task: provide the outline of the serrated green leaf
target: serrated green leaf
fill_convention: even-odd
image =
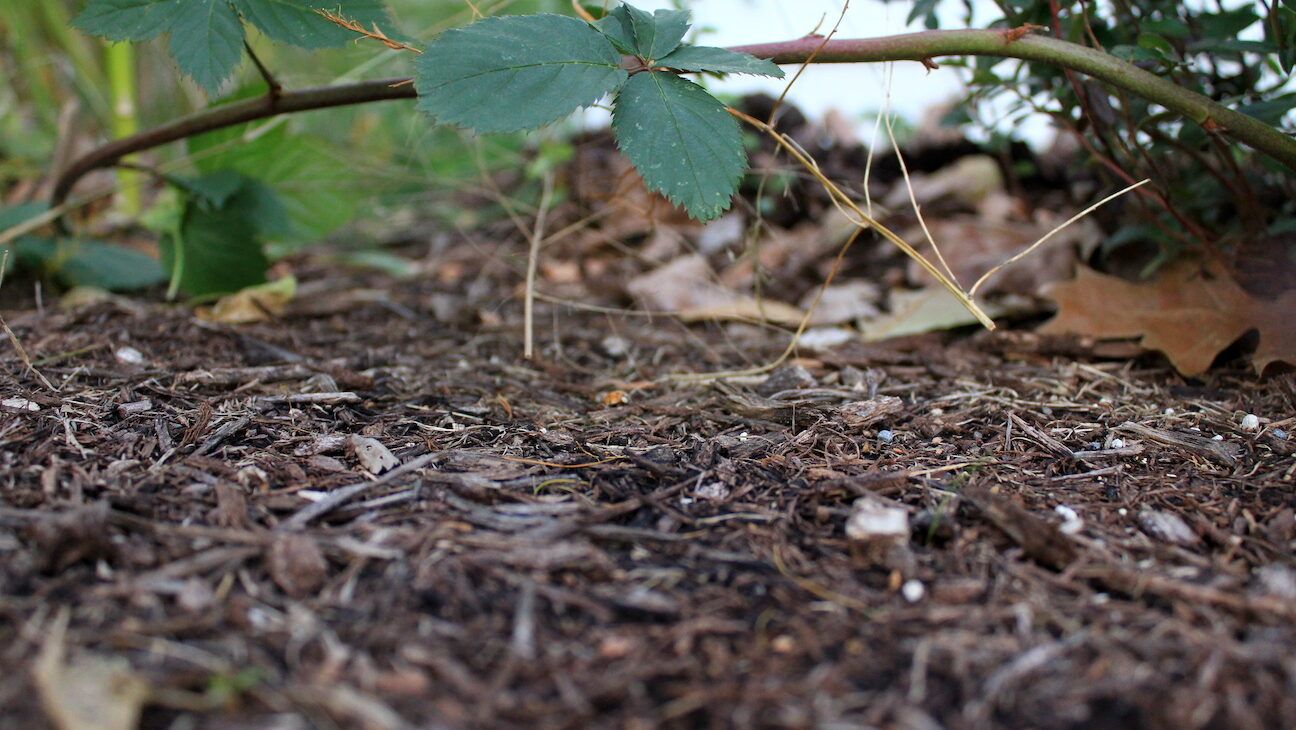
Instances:
[[[247,20],[273,40],[306,48],[319,48],[342,45],[356,38],[355,34],[323,18],[317,11],[327,10],[359,23],[366,28],[371,28],[376,22],[380,27],[390,22],[382,0],[234,0],[235,6]]]
[[[636,54],[642,58],[652,61],[662,58],[678,48],[691,23],[689,11],[685,10],[659,10],[651,14],[627,4],[621,6],[627,13],[634,36]]]
[[[507,132],[538,128],[557,120],[617,89],[628,75],[620,66],[620,56],[606,36],[577,19],[548,14],[487,18],[461,29],[447,31],[433,41],[416,61],[415,81],[419,96],[418,108],[432,115],[438,122],[469,128],[479,132]]]
[[[594,27],[606,36],[621,53],[632,55],[636,53],[634,32],[630,17],[625,5],[621,5],[615,8],[604,17],[594,23]]]
[[[73,22],[74,27],[93,35],[116,41],[141,41],[153,38],[169,28],[172,18],[180,11],[179,4],[184,0],[91,0]]]
[[[675,204],[683,207],[696,219],[705,221],[716,217],[729,208],[747,163],[739,127],[720,102],[698,85],[667,72],[648,72],[635,75],[625,84],[617,98],[613,119],[613,127],[619,147],[639,172],[650,189],[662,193]]]
[[[223,208],[210,209],[190,200],[178,230],[161,238],[160,247],[163,268],[170,273],[172,293],[180,289],[195,297],[234,292],[248,286],[264,283],[268,263],[257,228],[258,193],[248,186],[231,197]]]
[[[241,59],[243,52],[244,32],[239,16],[227,0],[181,0],[176,7],[180,10],[173,14],[170,26],[170,52],[183,72],[209,92],[214,92],[229,78]]]
[[[715,47],[684,45],[657,61],[657,65],[682,71],[749,74],[783,78],[785,74],[782,69],[771,61],[757,58],[748,54]]]

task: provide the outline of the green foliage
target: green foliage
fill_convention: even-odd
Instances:
[[[1169,202],[1163,206],[1130,201],[1119,246],[1110,244],[1103,250],[1111,254],[1130,246],[1152,249],[1150,270],[1181,252],[1221,242],[1262,240],[1271,226],[1296,216],[1296,179],[1275,170],[1268,158],[1242,147],[1220,143],[1197,124],[1187,124],[1153,104],[1043,64],[980,57],[966,63],[973,104],[960,105],[960,110],[996,109],[994,121],[985,123],[993,132],[1030,115],[1049,114],[1068,135],[1084,136],[1094,170],[1106,175],[1115,166],[1134,179],[1151,178]],[[998,3],[1003,15],[989,23],[995,28],[1041,25],[1066,40],[1099,48],[1290,133],[1296,133],[1296,98],[1289,74],[1296,62],[1296,1],[1258,3],[1254,0],[1223,0],[1213,3],[1186,3],[1169,0],[1106,4],[1068,0],[1016,0]],[[935,25],[937,0],[915,3],[910,20]],[[1125,180],[1112,176],[1112,185]],[[961,121],[980,121],[965,115]]]
[[[174,297],[181,291],[196,297],[224,294],[264,282],[269,263],[264,249],[265,237],[287,230],[287,215],[275,194],[263,184],[227,169],[199,177],[175,179],[175,186],[180,195],[170,209],[155,214],[155,226],[163,232],[160,249],[163,268],[168,272],[170,281],[168,296]]]
[[[546,125],[592,103],[624,82],[628,74],[619,66],[620,56],[604,36],[579,20],[556,15],[540,14],[485,19],[466,27],[445,32],[418,58],[416,76],[420,109],[432,115],[438,122],[466,127],[482,132],[501,132],[531,129]]]
[[[783,78],[785,73],[775,64],[768,60],[722,48],[701,46],[685,45],[658,60],[657,65],[682,71],[728,74],[747,74]]]
[[[690,27],[688,11],[661,11],[651,14],[622,3],[592,26],[571,18],[544,14],[487,19],[436,37],[417,61],[416,82],[420,96],[419,107],[439,121],[483,132],[529,130],[551,123],[610,94],[615,97],[614,127],[620,147],[653,190],[663,194],[701,221],[716,217],[728,208],[747,163],[739,128],[720,102],[699,86],[658,68],[690,72],[783,75],[773,63],[723,49],[680,46]],[[632,55],[637,65],[631,74],[622,67],[621,53]]]
[[[170,51],[180,69],[209,92],[214,92],[228,79],[242,58],[245,34],[243,22],[249,22],[274,40],[306,48],[343,45],[353,36],[320,16],[315,10],[327,9],[366,25],[387,22],[386,13],[380,0],[91,0],[75,22],[75,26],[91,34],[116,41],[144,41],[168,33]]]
[[[717,217],[727,209],[748,162],[738,125],[722,104],[698,85],[667,72],[639,73],[629,80],[618,97],[612,126],[620,149],[635,166],[650,189],[661,193],[702,221]]]
[[[231,171],[264,184],[273,192],[284,212],[284,219],[278,228],[261,230],[269,239],[294,242],[318,240],[351,221],[358,209],[359,201],[353,181],[354,175],[340,159],[340,155],[328,141],[315,135],[291,133],[285,125],[279,125],[249,141],[243,139],[248,125],[236,127],[193,137],[188,141],[189,151],[199,172],[209,175],[223,171]]]
[[[89,240],[29,235],[21,237],[8,246],[0,247],[0,257],[4,257],[7,248],[7,269],[20,268],[67,287],[86,286],[118,291],[129,291],[147,288],[165,281],[165,275],[158,261],[140,252],[120,246]],[[0,210],[0,232],[45,212],[44,204],[28,204]]]

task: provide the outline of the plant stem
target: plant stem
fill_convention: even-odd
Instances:
[[[136,99],[135,61],[133,47],[128,43],[112,43],[106,45],[105,50],[111,102],[112,136],[117,139],[130,138],[138,132],[138,121]],[[137,216],[141,209],[141,179],[138,172],[123,169],[117,171],[119,184],[121,212],[130,217]]]
[[[784,64],[804,63],[813,56],[813,63],[862,63],[912,60],[931,66],[933,58],[951,56],[990,56],[1040,62],[1078,71],[1150,100],[1204,127],[1209,132],[1227,135],[1271,156],[1296,174],[1296,140],[1259,120],[1236,111],[1110,55],[1074,43],[1036,35],[1022,35],[1023,29],[1011,30],[958,30],[930,31],[867,39],[835,39],[824,43],[822,38],[812,36],[787,42],[741,46],[732,49]],[[127,155],[212,130],[287,113],[417,96],[408,79],[393,79],[297,90],[208,109],[100,147],[75,161],[59,177],[52,196],[52,206],[62,203],[80,178],[90,171],[114,165]]]

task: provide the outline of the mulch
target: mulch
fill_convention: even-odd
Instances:
[[[688,327],[673,320],[540,307],[538,360],[522,360],[518,308],[507,294],[469,319],[438,317],[446,292],[420,280],[359,282],[338,274],[316,303],[266,324],[235,327],[201,322],[188,309],[118,298],[67,311],[25,301],[4,314],[48,388],[6,343],[0,365],[0,726],[38,728],[50,723],[32,668],[53,640],[67,644],[69,666],[89,655],[121,659],[149,687],[142,728],[658,727],[993,727],[1288,728],[1296,717],[1296,530],[1293,441],[1296,377],[1259,378],[1236,364],[1187,382],[1153,357],[1103,360],[1088,343],[1043,339],[1026,332],[933,335],[805,353],[775,373],[698,382],[670,376],[769,363],[786,345],[786,333],[737,324]],[[880,542],[846,526],[863,509],[903,511],[909,534]],[[401,465],[374,465],[386,449]]]

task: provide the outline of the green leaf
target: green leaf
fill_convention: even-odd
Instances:
[[[635,75],[623,87],[616,101],[613,125],[619,147],[641,174],[649,188],[663,194],[675,204],[684,207],[696,219],[705,221],[717,217],[729,207],[747,163],[739,127],[722,104],[698,85],[667,72],[648,72]]]
[[[180,12],[180,3],[185,0],[91,0],[73,22],[74,27],[90,34],[116,41],[141,41],[153,38],[169,29],[172,18]]]
[[[5,258],[4,267],[5,274],[21,264],[25,268],[38,268],[43,266],[43,258],[38,256],[34,262],[28,248],[33,242],[46,240],[38,237],[27,235],[0,247],[0,258]],[[43,203],[29,203],[0,209],[0,232],[21,224],[44,213],[49,208]],[[9,254],[5,257],[6,250]]]
[[[685,45],[657,61],[657,65],[684,71],[722,73],[732,73],[770,76],[776,78],[784,78],[784,71],[771,61],[757,58],[748,54],[736,52],[721,48]]]
[[[254,188],[246,187],[230,197],[224,207],[209,208],[191,200],[186,207],[179,229],[162,238],[160,246],[163,267],[170,273],[172,295],[178,289],[195,297],[233,292],[265,281],[265,273],[269,265],[257,229],[258,207],[261,203]]]
[[[541,127],[593,103],[625,82],[628,73],[620,67],[620,56],[608,38],[580,20],[551,14],[489,18],[460,29],[447,31],[432,42],[417,60],[415,80],[419,95],[418,107],[442,123],[469,128],[479,132],[511,132]]]
[[[635,42],[635,35],[628,11],[625,5],[620,5],[594,24],[595,28],[607,37],[621,53],[632,55],[636,53]]]
[[[376,24],[382,26],[391,22],[381,0],[234,0],[235,6],[247,21],[251,23],[273,40],[306,48],[319,48],[344,45],[355,38],[355,34],[323,18],[316,10],[327,10],[359,23],[367,29]]]
[[[56,258],[57,266],[56,277],[67,286],[86,286],[115,291],[132,291],[157,285],[166,281],[166,275],[158,260],[141,252],[120,246],[96,241],[61,240]]]
[[[679,47],[691,24],[689,11],[685,10],[658,10],[653,15],[627,4],[621,6],[628,14],[635,41],[636,55],[652,62],[667,55]]]
[[[184,0],[176,7],[183,8],[173,16],[170,28],[170,52],[183,72],[209,92],[214,92],[229,78],[241,59],[243,52],[244,32],[240,19],[228,0]]]
[[[266,185],[276,199],[277,206],[262,206],[266,214],[259,229],[262,235],[273,240],[314,241],[350,222],[365,194],[352,171],[338,150],[326,140],[308,135],[292,134],[282,125],[248,143],[221,131],[198,136],[189,140],[189,151],[198,161],[195,166],[207,174],[201,179],[208,185],[221,183],[220,171],[236,172],[241,185],[248,177]],[[225,145],[223,151],[212,154],[218,144]],[[274,221],[275,210],[280,220]]]

